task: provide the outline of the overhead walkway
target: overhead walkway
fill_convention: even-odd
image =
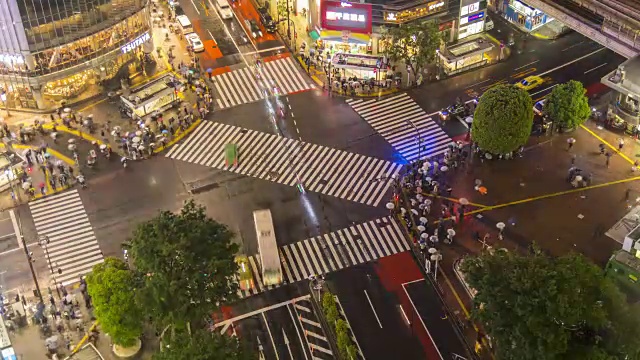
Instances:
[[[640,3],[635,0],[524,0],[527,4],[544,12],[578,32],[623,56],[629,58],[637,56],[640,52]]]

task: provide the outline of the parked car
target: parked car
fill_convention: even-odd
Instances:
[[[258,9],[260,15],[260,19],[262,24],[267,32],[268,33],[275,33],[277,29],[276,27],[276,23],[275,22],[269,13],[268,8],[266,7],[262,7]]]
[[[204,45],[197,34],[195,33],[190,33],[185,35],[185,37],[188,43],[192,48],[194,52],[202,52],[205,50]]]

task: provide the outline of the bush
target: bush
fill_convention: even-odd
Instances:
[[[337,303],[333,295],[328,291],[323,294],[322,301],[322,305],[325,316],[330,326],[333,326],[336,334],[337,346],[342,358],[348,360],[353,359],[357,359],[357,348],[351,339],[349,326],[345,320],[341,319],[337,306]]]
[[[326,292],[323,294],[322,303],[323,309],[328,322],[330,326],[335,326],[336,322],[339,318],[339,313],[337,308],[337,304],[333,296],[330,292]]]

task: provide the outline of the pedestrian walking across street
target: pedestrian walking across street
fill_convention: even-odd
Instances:
[[[567,145],[568,143],[567,151],[571,150],[571,149],[574,145],[576,141],[577,140],[571,137],[568,139],[567,140]]]

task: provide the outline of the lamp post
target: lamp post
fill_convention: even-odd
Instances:
[[[40,235],[38,238],[38,243],[40,247],[44,249],[47,260],[48,266],[53,277],[54,282],[57,294],[60,299],[61,295],[58,284],[55,277],[55,274],[48,250],[48,245],[50,242],[50,238],[46,235]]]
[[[442,260],[442,256],[440,252],[435,248],[429,248],[428,251],[430,255],[430,260],[434,262],[435,262],[435,268],[433,273],[434,275],[434,280],[437,280],[438,265],[440,260]]]
[[[409,119],[405,119],[405,121],[413,127],[417,135],[418,149],[418,160],[422,159],[421,158],[421,154],[422,142],[421,134],[419,130],[415,124],[411,121]]]

